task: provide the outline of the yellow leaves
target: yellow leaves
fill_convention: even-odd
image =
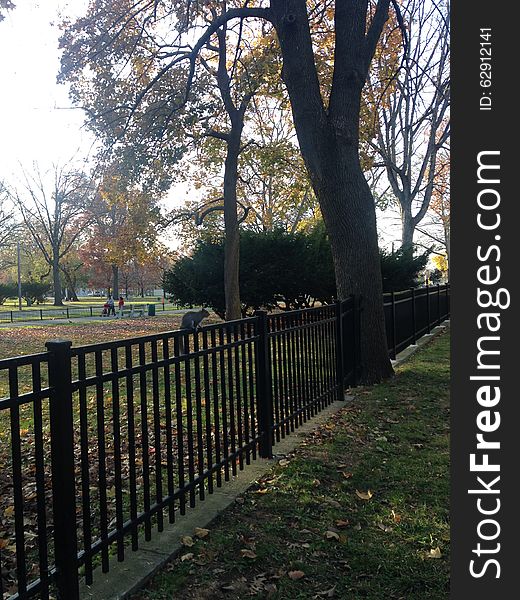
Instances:
[[[357,497],[361,499],[366,501],[370,500],[373,496],[373,492],[369,489],[365,492],[360,491],[356,489],[355,492]]]
[[[196,527],[194,531],[194,534],[197,538],[202,539],[208,536],[210,532],[208,529]]]
[[[438,559],[442,558],[442,554],[440,549],[437,545],[437,547],[433,549],[430,549],[428,553],[426,554],[426,558],[431,559]]]
[[[187,536],[182,536],[180,539],[182,545],[189,547],[193,546],[195,543],[195,542],[191,536],[185,535]]]

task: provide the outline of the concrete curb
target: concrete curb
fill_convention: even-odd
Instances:
[[[417,340],[417,344],[409,346],[399,353],[397,354],[396,359],[391,361],[394,368],[400,365],[418,351],[423,346],[439,335],[444,331],[450,327],[450,321],[449,319],[442,322],[440,325],[433,328],[430,334],[426,334]]]
[[[105,574],[97,568],[94,575],[94,583],[90,586],[80,583],[80,600],[122,600],[127,598],[145,585],[155,573],[184,548],[180,541],[181,536],[193,535],[195,527],[207,528],[215,518],[229,506],[233,504],[238,496],[243,493],[274,466],[280,458],[293,451],[307,434],[328,420],[330,416],[348,404],[352,397],[345,394],[345,402],[335,401],[316,416],[299,427],[295,432],[275,444],[274,450],[276,453],[273,459],[258,459],[253,461],[228,482],[223,482],[222,486],[193,508],[187,507],[185,515],[180,517],[174,524],[165,524],[163,533],[155,532],[151,541],[147,542],[141,536],[139,540],[139,550],[133,552],[129,548],[125,553],[125,560],[119,563],[113,556],[110,561],[110,572]]]

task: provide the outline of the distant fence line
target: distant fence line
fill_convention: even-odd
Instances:
[[[96,305],[79,306],[66,306],[46,309],[30,308],[23,309],[22,311],[14,310],[0,310],[0,323],[10,323],[41,320],[39,321],[62,319],[71,319],[75,318],[101,316],[103,309],[103,304]],[[155,306],[156,311],[165,311],[179,309],[177,305],[169,303],[160,303],[148,302],[138,302],[125,303],[125,310],[133,306],[146,308],[151,305]],[[117,315],[118,309],[116,304],[115,310]]]
[[[258,457],[271,457],[273,446],[336,399],[343,399],[345,387],[356,385],[360,367],[359,341],[362,324],[362,305],[356,296],[332,305],[268,315],[260,310],[254,317],[206,326],[195,333],[175,331],[79,347],[65,341],[47,342],[45,353],[0,360],[0,498],[11,498],[0,524],[0,598],[6,594],[13,600],[54,595],[67,600],[79,598],[79,576],[88,584],[92,583],[97,565],[107,573],[111,552],[121,562],[129,550],[138,550],[140,534],[147,540],[177,518]],[[449,285],[385,295],[384,301],[391,356],[449,316]]]

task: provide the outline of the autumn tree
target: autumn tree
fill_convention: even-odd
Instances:
[[[82,84],[77,75],[85,63],[92,65],[97,60],[106,65],[105,57],[111,47],[117,49],[110,55],[120,74],[136,58],[143,64],[142,76],[135,79],[135,92],[130,104],[119,103],[122,128],[147,106],[153,106],[159,94],[169,99],[167,113],[171,118],[190,96],[203,49],[228,28],[227,23],[249,23],[252,31],[262,34],[262,22],[274,26],[283,62],[282,77],[290,99],[294,123],[302,156],[330,238],[339,298],[344,298],[353,293],[364,296],[361,348],[362,382],[374,382],[393,374],[386,344],[374,201],[361,167],[359,125],[362,93],[380,36],[388,19],[391,0],[334,2],[334,51],[330,60],[332,74],[330,86],[321,87],[309,21],[321,8],[322,3],[303,0],[258,0],[257,4],[222,5],[223,10],[205,20],[196,15],[202,3],[176,0],[153,1],[135,4],[127,0],[107,2],[99,0],[91,5],[88,20],[81,20],[67,30],[62,44],[67,49],[62,73],[73,73],[71,82],[77,93]],[[151,49],[146,45],[155,38],[153,29],[159,27],[163,33],[160,45]],[[105,82],[118,88],[121,77]],[[173,34],[174,45],[164,40],[169,31]],[[195,31],[188,27],[194,17],[197,24]],[[179,93],[181,83],[185,93]]]
[[[90,256],[92,260],[91,266],[96,271],[104,273],[108,267],[111,273],[111,291],[114,296],[119,296],[119,273],[124,266],[135,260],[140,261],[154,248],[157,240],[157,224],[160,212],[155,193],[145,191],[134,185],[130,184],[125,175],[121,173],[116,165],[112,167],[103,177],[89,212],[91,222],[83,251],[83,257]]]
[[[83,231],[85,223],[85,215],[91,201],[93,193],[91,181],[83,172],[68,167],[56,165],[44,172],[35,164],[31,173],[24,171],[22,185],[17,189],[9,192],[20,212],[24,224],[51,271],[54,293],[54,305],[59,306],[63,305],[62,298],[61,271],[63,261]]]
[[[380,165],[385,169],[387,178],[400,210],[403,248],[412,248],[414,232],[425,216],[431,203],[434,191],[437,157],[449,138],[450,130],[449,110],[450,100],[449,58],[450,54],[449,30],[450,3],[446,0],[438,3],[430,3],[423,0],[408,0],[403,6],[403,18],[407,31],[407,43],[404,47],[401,67],[396,77],[388,80],[394,92],[385,101],[380,103],[376,138],[372,144],[381,159]]]

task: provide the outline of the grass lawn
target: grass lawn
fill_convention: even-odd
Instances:
[[[71,340],[74,346],[111,341],[126,338],[152,334],[178,329],[184,313],[166,314],[161,311],[154,317],[131,317],[120,319],[114,318],[94,320],[82,323],[72,319],[67,323],[54,324],[50,321],[22,326],[0,328],[0,359],[34,353],[45,352],[45,342],[54,339],[64,339]],[[221,321],[216,315],[213,314],[203,322],[208,324]]]
[[[449,597],[449,333],[444,333],[399,368],[396,377],[389,382],[369,388],[356,388],[354,402],[337,413],[331,420],[309,436],[294,454],[286,458],[213,523],[207,536],[198,538],[152,580],[148,587],[134,596],[132,600],[186,599],[197,600],[225,598],[315,599],[328,598],[382,600],[441,600]]]

